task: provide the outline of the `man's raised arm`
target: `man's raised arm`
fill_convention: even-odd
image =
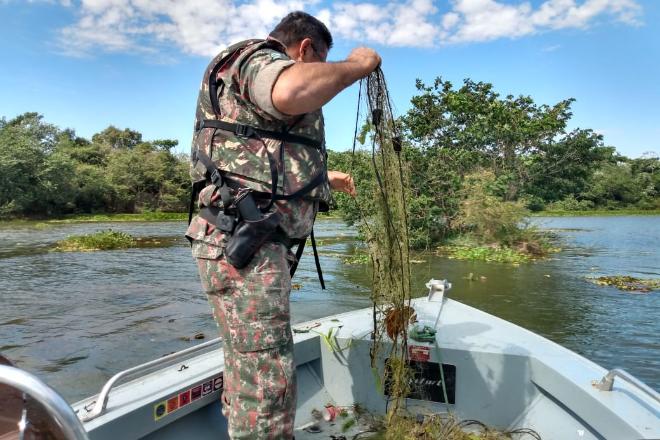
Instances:
[[[372,72],[381,63],[381,58],[374,50],[362,47],[354,49],[345,61],[337,62],[298,62],[282,72],[275,83],[271,92],[273,105],[282,113],[290,115],[298,115],[311,112],[319,109],[345,88]]]

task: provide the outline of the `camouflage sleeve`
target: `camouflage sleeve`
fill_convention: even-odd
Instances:
[[[282,113],[273,106],[271,93],[276,80],[283,71],[295,63],[284,54],[274,50],[269,49],[265,49],[257,52],[250,57],[242,67],[240,73],[242,81],[241,82],[243,91],[242,95],[247,96],[258,112],[267,119],[273,119],[285,121],[291,120],[292,116]]]

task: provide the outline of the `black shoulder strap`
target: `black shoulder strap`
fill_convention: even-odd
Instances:
[[[246,40],[235,44],[227,48],[227,53],[214,66],[209,75],[208,82],[211,104],[215,115],[219,117],[221,114],[218,99],[218,86],[217,75],[220,69],[222,69],[227,63],[231,62],[240,54],[242,50],[250,45],[263,41],[264,40]]]
[[[228,186],[223,178],[220,170],[215,165],[204,151],[200,150],[195,150],[193,160],[200,160],[207,170],[207,174],[212,184],[218,188],[225,212],[230,207],[233,201],[233,196],[232,196]]]
[[[314,255],[317,272],[321,286],[322,290],[326,289],[325,285],[322,271],[318,254],[316,242],[314,236],[312,229],[311,236],[312,246]],[[295,256],[295,260],[290,269],[290,277],[293,278],[297,269],[299,261],[302,257],[306,242],[307,239],[305,237],[298,245]]]
[[[305,246],[307,238],[304,238],[298,245],[295,256],[295,260],[292,265],[290,269],[290,277],[293,278],[297,269],[298,265],[299,262],[302,256]]]
[[[197,202],[197,197],[202,189],[206,186],[206,180],[200,180],[192,184],[190,204],[189,203],[189,207],[188,226],[191,223],[195,207],[195,203]]]
[[[315,239],[313,229],[312,230],[310,236],[314,255],[317,272],[321,286],[322,290],[325,290],[325,285],[321,267],[319,258]]]

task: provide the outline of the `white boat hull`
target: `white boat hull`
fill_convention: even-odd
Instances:
[[[460,419],[476,419],[488,425],[505,429],[532,428],[545,440],[630,439],[660,439],[660,405],[657,398],[624,381],[616,380],[612,391],[601,391],[593,385],[608,372],[602,367],[538,335],[498,318],[452,300],[431,301],[422,298],[412,301],[420,321],[436,323],[437,341],[433,343],[410,342],[414,358],[430,374],[443,363],[447,376],[450,404],[419,399],[408,399],[407,408],[413,414],[450,412]],[[152,372],[112,389],[106,407],[100,416],[83,423],[91,440],[139,439],[226,439],[226,422],[220,412],[221,377],[224,361],[222,349],[219,345],[209,351]],[[369,351],[372,344],[372,309],[363,309],[295,326],[299,331],[318,325],[305,333],[294,333],[298,381],[298,406],[296,426],[303,427],[313,422],[312,409],[321,409],[330,402],[338,406],[350,406],[357,403],[374,414],[385,414],[386,398],[377,385],[370,367]],[[88,416],[99,396],[95,396],[73,405],[80,418]],[[327,334],[331,328],[335,334],[340,351],[324,342],[320,334]],[[327,434],[308,434],[298,431],[295,438],[328,438]]]

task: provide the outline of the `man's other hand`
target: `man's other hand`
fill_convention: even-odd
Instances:
[[[330,186],[333,191],[339,191],[348,194],[353,197],[357,196],[356,195],[356,190],[352,176],[348,174],[338,171],[328,171],[328,177]]]

